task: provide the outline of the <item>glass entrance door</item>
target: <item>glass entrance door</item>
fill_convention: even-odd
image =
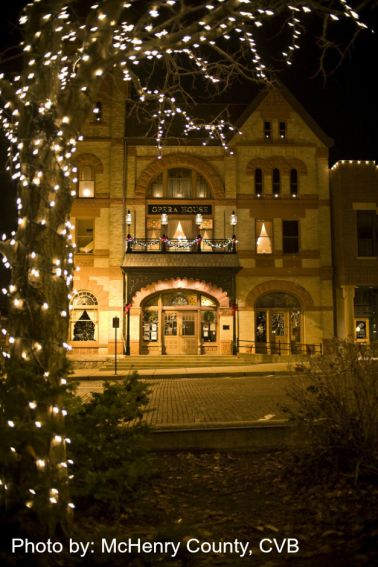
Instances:
[[[300,345],[301,333],[301,314],[299,310],[292,310],[268,309],[266,310],[257,310],[255,316],[255,343],[256,347],[255,352],[262,354],[295,354],[300,352],[301,344]]]
[[[182,354],[197,354],[197,349],[198,334],[197,329],[197,311],[164,311],[164,340],[165,354],[169,355]]]

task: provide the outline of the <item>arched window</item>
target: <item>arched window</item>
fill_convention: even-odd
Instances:
[[[164,171],[150,183],[147,193],[148,198],[158,199],[162,198],[169,199],[211,199],[212,197],[210,188],[205,178],[197,171],[185,168],[172,168]]]
[[[274,168],[272,174],[272,190],[274,197],[278,197],[280,194],[280,188],[281,190],[280,183],[280,172],[278,168]]]
[[[71,302],[71,317],[70,321],[71,341],[93,341],[97,340],[98,304],[96,297],[91,293],[82,289],[76,293]]]
[[[292,197],[296,197],[298,194],[298,174],[297,169],[291,169],[290,172],[290,192]]]
[[[94,183],[95,185],[94,171],[93,167],[89,165],[84,165],[79,167],[78,184],[78,193],[80,198],[94,198]]]
[[[255,326],[256,348],[256,353],[285,354],[295,354],[301,352],[301,338],[302,316],[301,307],[298,299],[290,294],[283,292],[271,292],[258,298],[255,304]]]
[[[254,178],[255,184],[255,194],[258,198],[262,195],[263,191],[263,179],[262,172],[261,168],[256,168],[255,171],[255,180]]]

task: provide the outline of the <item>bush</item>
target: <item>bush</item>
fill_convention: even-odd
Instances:
[[[309,358],[300,368],[303,372],[296,377],[293,385],[288,393],[290,398],[295,402],[294,406],[286,409],[290,416],[307,434],[305,452],[297,452],[297,457],[312,466],[317,465],[321,467],[328,466],[338,470],[353,471],[357,479],[361,474],[378,475],[378,348],[357,345],[350,341],[335,340],[330,342],[326,352],[323,356]]]
[[[147,402],[147,387],[139,382],[135,374],[116,383],[105,383],[103,393],[93,393],[89,402],[85,403],[77,396],[71,401],[67,421],[68,431],[72,439],[69,457],[74,460],[74,479],[71,485],[72,496],[80,508],[87,510],[93,507],[116,515],[126,511],[136,489],[140,487],[149,475],[149,455],[145,446],[147,427],[141,423],[142,411]]]

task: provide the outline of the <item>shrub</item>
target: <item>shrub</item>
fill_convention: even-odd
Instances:
[[[301,374],[296,376],[293,384],[288,393],[290,398],[295,402],[293,406],[285,409],[306,434],[305,454],[297,451],[297,456],[311,465],[330,466],[334,468],[349,471],[353,470],[356,478],[363,473],[377,475],[378,471],[378,348],[357,345],[350,341],[335,340],[330,342],[324,356],[312,357],[300,366]]]
[[[90,401],[85,403],[77,395],[70,403],[67,425],[72,441],[69,455],[74,461],[74,480],[71,484],[71,493],[79,508],[89,509],[94,507],[110,513],[118,514],[126,511],[135,491],[147,479],[149,468],[149,455],[145,445],[147,427],[141,423],[142,411],[147,402],[147,387],[138,381],[135,374],[116,383],[105,383],[103,393],[93,393]]]

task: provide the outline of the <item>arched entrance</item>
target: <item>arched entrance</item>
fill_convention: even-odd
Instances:
[[[218,314],[219,304],[215,298],[196,290],[172,289],[156,293],[146,298],[141,304],[141,354],[149,354],[159,351],[163,354],[170,355],[188,355],[201,354],[208,350],[217,350],[219,338],[218,333]]]
[[[279,292],[272,292],[261,296],[255,301],[255,329],[256,353],[281,354],[294,354],[300,352],[303,322],[303,317],[301,307],[298,299],[289,293]]]

